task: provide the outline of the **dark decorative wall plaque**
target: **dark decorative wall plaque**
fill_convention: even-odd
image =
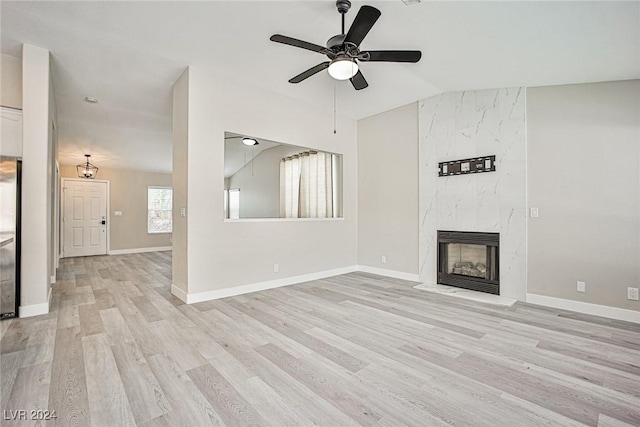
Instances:
[[[488,172],[495,171],[495,155],[459,160],[439,163],[439,177],[446,176]]]

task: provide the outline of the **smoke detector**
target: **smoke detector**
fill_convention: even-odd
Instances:
[[[94,103],[92,104],[98,103],[98,102],[97,98],[89,96],[86,96],[84,99],[84,101],[90,103]]]
[[[402,0],[402,2],[406,5],[412,5],[417,4],[422,2],[422,0]]]

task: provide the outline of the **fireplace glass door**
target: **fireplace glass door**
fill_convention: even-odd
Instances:
[[[486,246],[471,244],[466,244],[452,243],[447,245],[448,273],[482,278],[486,279],[487,268],[486,263]]]
[[[438,236],[438,271],[438,283],[490,293],[499,294],[499,235],[495,233],[482,233],[439,231]]]

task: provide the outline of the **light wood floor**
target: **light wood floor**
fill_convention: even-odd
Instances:
[[[226,425],[292,426],[325,425],[435,426],[444,425],[491,426],[587,425],[613,426],[640,425],[640,328],[636,325],[522,304],[507,309],[412,289],[410,282],[357,273],[262,292],[187,306],[170,294],[170,252],[69,259],[63,260],[50,315],[1,322],[2,418],[21,410],[55,410],[57,417],[45,425],[79,426],[193,426]],[[44,425],[44,423],[2,420],[2,426]]]

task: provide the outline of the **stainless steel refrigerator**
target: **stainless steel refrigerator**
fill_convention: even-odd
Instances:
[[[20,280],[20,228],[21,174],[21,162],[17,157],[0,156],[0,279],[0,320],[18,316]]]

